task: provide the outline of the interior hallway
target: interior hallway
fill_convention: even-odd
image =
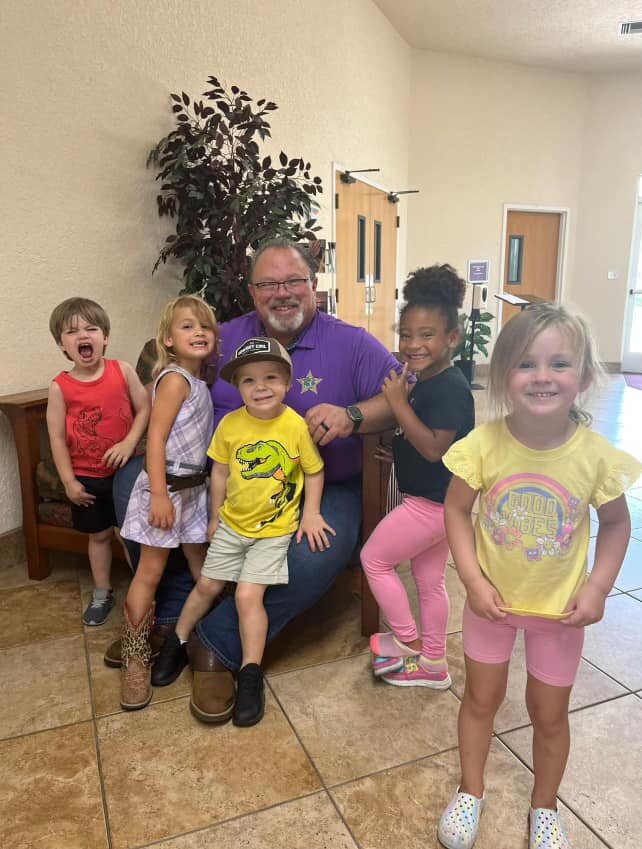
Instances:
[[[1,849],[97,849],[160,846],[164,849],[356,849],[433,849],[438,818],[457,783],[456,716],[463,685],[460,624],[464,595],[453,568],[446,575],[452,606],[449,628],[449,661],[454,682],[451,692],[394,688],[371,679],[367,641],[360,637],[356,574],[348,573],[323,602],[278,641],[268,666],[266,718],[254,728],[207,727],[194,720],[188,711],[189,670],[171,687],[156,691],[150,708],[126,715],[118,706],[118,673],[102,665],[102,650],[119,631],[119,614],[113,613],[104,628],[83,629],[79,617],[92,589],[86,565],[58,555],[51,577],[39,584],[28,581],[20,547],[5,546],[0,551],[0,843]],[[574,849],[639,849],[642,842],[642,500],[642,479],[628,496],[634,531],[628,554],[602,622],[587,629],[583,659],[572,701],[572,753],[561,791],[563,817]],[[530,730],[523,700],[525,677],[521,655],[515,655],[507,700],[498,716],[487,776],[487,803],[477,849],[525,849],[530,783]],[[593,402],[594,427],[618,445],[639,455],[642,394],[616,375]],[[122,604],[128,577],[121,569],[116,576],[118,602]],[[483,394],[478,392],[478,420],[483,419]]]

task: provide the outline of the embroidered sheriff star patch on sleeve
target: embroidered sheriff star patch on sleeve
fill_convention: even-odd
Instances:
[[[318,395],[317,388],[318,384],[322,382],[323,378],[315,378],[309,370],[306,376],[302,378],[297,378],[297,382],[299,382],[301,386],[301,394],[302,394],[308,391]]]

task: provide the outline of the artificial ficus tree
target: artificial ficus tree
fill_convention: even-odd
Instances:
[[[300,157],[289,158],[283,151],[276,157],[261,154],[261,143],[271,137],[270,113],[278,108],[276,103],[263,99],[254,102],[247,92],[234,85],[227,91],[214,76],[209,76],[207,90],[198,101],[184,92],[170,94],[176,127],[150,151],[148,166],[155,168],[161,185],[157,200],[159,215],[175,219],[175,232],[167,237],[154,268],[173,257],[183,265],[184,293],[200,293],[214,308],[220,322],[248,311],[252,306],[246,284],[251,251],[267,238],[286,237],[296,241],[316,239],[315,214],[318,208],[315,198],[322,190],[321,177],[311,175],[311,163]]]

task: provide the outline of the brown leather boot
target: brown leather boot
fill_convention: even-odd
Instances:
[[[156,660],[167,637],[174,632],[175,624],[171,623],[165,624],[155,624],[151,630],[150,635],[151,657],[152,664]],[[122,652],[121,639],[119,638],[111,643],[108,647],[104,655],[104,661],[105,665],[111,668],[121,668],[122,664]]]
[[[233,675],[200,640],[194,631],[188,643],[188,653],[193,676],[192,692],[190,700],[190,709],[193,715],[202,722],[213,724],[225,723],[231,718],[235,700],[235,687]]]
[[[123,627],[121,639],[122,645],[121,690],[120,705],[125,710],[136,710],[145,707],[151,700],[153,693],[151,682],[151,649],[149,639],[154,613],[154,603],[135,628],[130,621],[127,607],[125,604]]]

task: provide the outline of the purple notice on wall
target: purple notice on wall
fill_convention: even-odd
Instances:
[[[468,262],[468,282],[472,284],[479,284],[488,283],[489,279],[489,260],[472,260]]]

